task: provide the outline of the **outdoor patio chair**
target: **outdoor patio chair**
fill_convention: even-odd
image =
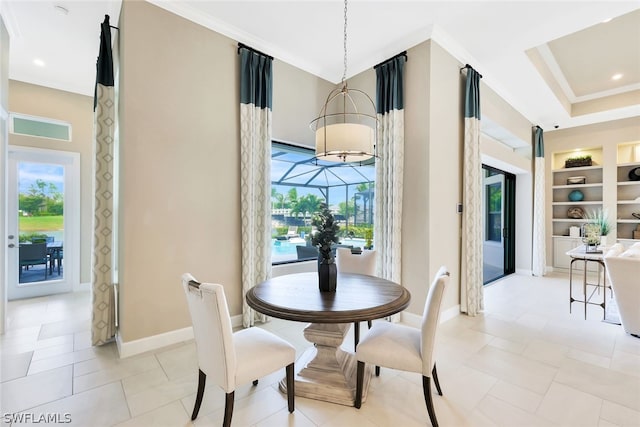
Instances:
[[[45,264],[44,272],[46,281],[48,274],[48,265],[49,259],[48,257],[46,243],[33,243],[31,244],[20,244],[19,249],[19,274],[21,276],[23,267],[29,268],[29,266]]]
[[[298,231],[298,227],[296,226],[290,226],[289,225],[288,230],[286,235],[287,239],[294,237],[299,237]]]

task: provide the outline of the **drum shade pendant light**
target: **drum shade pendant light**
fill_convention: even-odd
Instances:
[[[316,135],[316,158],[332,162],[363,162],[376,156],[376,144],[377,126],[376,109],[371,97],[361,90],[348,88],[346,79],[347,71],[347,0],[344,1],[344,68],[341,85],[329,94],[322,108],[318,117],[311,122],[310,126]]]

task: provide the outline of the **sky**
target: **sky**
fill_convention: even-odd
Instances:
[[[64,193],[64,167],[60,165],[40,163],[20,162],[18,164],[19,188],[19,193],[28,193],[31,186],[35,183],[37,179],[40,179],[47,183],[54,183],[60,193]],[[47,193],[48,185],[45,189],[45,194]]]

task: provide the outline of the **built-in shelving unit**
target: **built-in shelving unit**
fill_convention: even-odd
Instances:
[[[610,144],[591,148],[553,153],[551,159],[551,180],[550,184],[552,194],[551,207],[551,234],[553,246],[553,268],[568,269],[570,260],[566,252],[582,244],[582,237],[570,236],[570,227],[581,227],[587,220],[579,218],[569,218],[568,210],[573,207],[581,208],[587,214],[592,210],[602,209],[606,211],[614,229],[606,237],[606,244],[610,245],[618,241],[627,247],[640,240],[633,239],[635,230],[640,230],[640,218],[634,217],[634,213],[640,215],[640,180],[634,181],[629,178],[629,173],[636,168],[640,168],[640,141]],[[592,165],[570,168],[565,168],[566,159],[585,155],[592,155]],[[585,196],[579,201],[569,201],[569,193],[577,189]],[[584,184],[571,183],[577,177],[584,177]]]
[[[632,243],[639,240],[634,240],[634,230],[640,230],[640,219],[633,216],[633,213],[640,214],[640,181],[635,181],[630,179],[629,175],[632,170],[640,167],[640,144],[635,143],[633,144],[621,144],[618,146],[617,159],[617,201],[616,224],[618,241],[625,243]]]
[[[604,178],[602,162],[602,147],[596,147],[579,151],[556,152],[552,156],[552,198],[551,202],[552,214],[553,268],[569,269],[570,259],[565,253],[583,243],[581,237],[570,237],[570,227],[580,227],[587,221],[583,218],[570,218],[568,214],[569,209],[574,207],[582,209],[584,213],[588,214],[590,210],[603,209],[603,184]],[[592,156],[592,166],[565,167],[565,161],[569,158],[588,154]],[[576,190],[580,191],[583,195],[583,199],[578,201],[569,200],[569,194]],[[579,179],[584,178],[584,183],[579,184],[571,183],[571,179]],[[579,269],[583,267],[579,263],[574,266]]]
[[[552,236],[569,236],[569,231],[572,226],[580,227],[586,221],[582,218],[571,218],[567,212],[572,208],[580,208],[585,214],[592,210],[602,208],[603,198],[603,168],[600,163],[602,158],[602,149],[598,147],[581,151],[580,155],[588,154],[592,156],[592,166],[565,168],[565,160],[577,154],[573,152],[554,153],[553,157],[552,184]],[[583,195],[582,200],[571,200],[569,195],[577,191]],[[585,182],[579,184],[571,183],[571,179],[581,179]]]

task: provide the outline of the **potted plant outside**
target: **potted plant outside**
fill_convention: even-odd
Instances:
[[[319,210],[314,216],[312,220],[312,225],[316,227],[317,231],[312,237],[311,241],[313,245],[317,247],[319,251],[318,267],[319,285],[320,292],[335,292],[337,283],[337,268],[331,247],[333,243],[338,243],[338,235],[339,227],[326,203],[322,203]]]

